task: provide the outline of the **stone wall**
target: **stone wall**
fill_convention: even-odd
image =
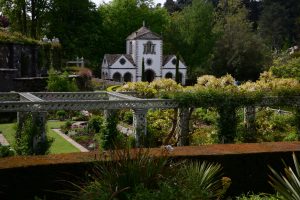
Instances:
[[[38,77],[41,76],[41,71],[38,67],[38,45],[26,45],[7,43],[9,44],[5,44],[1,43],[0,46],[0,92],[15,91],[31,91],[31,88],[24,88],[25,86],[29,86],[33,84],[27,84],[27,81],[32,82],[32,79],[30,78],[28,80],[24,79],[21,81],[22,83],[20,84],[20,81],[15,79],[27,77]]]

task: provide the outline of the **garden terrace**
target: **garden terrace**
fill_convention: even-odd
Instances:
[[[45,120],[41,123],[46,123],[45,113],[49,111],[64,110],[115,110],[127,108],[134,110],[134,122],[135,134],[138,142],[140,137],[136,134],[138,129],[141,134],[146,132],[146,118],[147,110],[153,108],[160,108],[164,109],[177,108],[178,104],[174,100],[152,99],[142,99],[124,94],[113,92],[66,92],[62,93],[56,92],[46,92],[44,93],[39,92],[35,93],[0,93],[0,112],[18,112],[18,122],[21,123],[25,117],[24,113],[32,112],[40,120]],[[105,112],[109,114],[110,112]]]
[[[231,95],[224,93],[219,93],[214,96],[207,96],[209,93],[184,93],[172,99],[144,99],[131,96],[125,93],[109,92],[101,92],[47,92],[17,93],[13,92],[9,93],[0,93],[0,112],[18,112],[18,122],[22,122],[22,119],[25,113],[34,113],[39,120],[46,120],[45,113],[49,111],[66,110],[104,110],[106,114],[112,114],[114,110],[123,109],[133,109],[133,119],[134,132],[138,145],[143,145],[140,141],[140,137],[147,134],[147,126],[146,115],[149,109],[179,109],[178,116],[177,131],[179,138],[178,145],[188,145],[189,121],[191,108],[204,107],[217,107],[221,120],[219,126],[220,131],[219,138],[222,143],[229,143],[233,142],[236,126],[235,116],[237,107],[245,107],[245,121],[247,125],[247,129],[251,132],[254,126],[255,112],[255,107],[282,106],[288,106],[296,108],[296,112],[299,113],[300,101],[300,97],[289,95],[288,97],[280,96],[268,96],[258,95],[256,96],[245,94],[239,96]]]
[[[251,144],[231,144],[205,145],[198,147],[174,147],[173,151],[167,153],[161,148],[155,148],[149,149],[149,156],[166,156],[170,158],[175,162],[185,160],[197,160],[201,161],[206,160],[210,162],[217,162],[221,164],[223,168],[223,176],[230,177],[232,183],[227,194],[231,196],[239,195],[251,191],[255,193],[273,193],[274,191],[268,183],[268,174],[270,173],[268,165],[276,169],[281,169],[283,165],[281,161],[283,157],[287,165],[292,165],[292,152],[299,156],[300,154],[300,142],[271,142],[273,143]],[[89,152],[85,153],[78,153],[38,156],[22,157],[18,156],[0,159],[0,173],[1,199],[32,199],[36,196],[42,196],[48,199],[70,199],[57,191],[70,190],[75,191],[79,188],[70,188],[71,184],[76,184],[84,179],[89,171],[93,169],[95,161],[112,161],[115,159],[110,159],[110,152],[104,152],[99,155],[99,152]],[[131,153],[137,152],[133,149]],[[30,185],[30,187],[23,187],[26,185]]]

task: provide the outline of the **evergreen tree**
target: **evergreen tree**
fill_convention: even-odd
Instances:
[[[266,55],[267,49],[259,36],[253,32],[252,25],[247,18],[248,12],[244,5],[238,0],[230,0],[232,1],[220,0],[216,14],[216,23],[214,30],[218,38],[214,50],[212,62],[212,70],[215,75],[220,76],[227,74],[231,74],[236,79],[241,81],[246,80],[256,80],[259,76],[260,72],[262,72],[263,68],[266,63],[268,56]]]
[[[179,52],[180,54],[186,62],[188,69],[189,78],[193,78],[195,79],[200,75],[209,73],[209,60],[211,56],[215,40],[215,37],[212,31],[214,23],[213,18],[214,18],[213,13],[214,8],[212,4],[207,1],[203,0],[196,0],[198,1],[193,1],[191,5],[184,8],[180,13],[176,12],[172,15],[172,19],[170,24],[164,34],[164,52],[170,53]]]
[[[178,83],[180,83],[180,79],[179,68],[179,53],[177,53],[176,58],[176,68],[175,77],[175,81]]]
[[[142,72],[141,77],[142,75],[141,79],[144,83],[146,80],[145,74],[145,70],[144,57],[142,60],[142,69],[141,74]]]

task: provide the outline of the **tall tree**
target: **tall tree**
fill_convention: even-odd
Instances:
[[[160,33],[162,32],[164,27],[169,21],[169,16],[167,12],[164,8],[154,7],[153,0],[114,0],[109,3],[101,6],[100,5],[99,12],[103,18],[103,26],[105,34],[105,42],[102,47],[106,53],[118,53],[125,52],[125,41],[126,37],[136,30],[141,27],[144,20],[147,27],[150,27],[153,32]]]
[[[142,66],[141,77],[141,81],[144,82],[146,81],[145,70],[144,57],[142,60]]]
[[[300,0],[263,0],[263,9],[259,24],[260,33],[261,33],[271,47],[276,50],[281,50],[282,48],[286,48],[296,44],[300,39],[299,37],[300,33],[299,21],[300,17]]]
[[[242,81],[245,80],[254,80],[258,78],[259,74],[263,69],[268,57],[266,54],[267,50],[260,37],[253,32],[252,25],[247,18],[248,12],[240,0],[230,0],[232,1],[220,0],[216,13],[216,24],[214,28],[215,33],[219,36],[215,46],[212,62],[212,70],[217,77],[228,73],[238,80]]]
[[[45,15],[49,10],[49,6],[50,0],[0,0],[0,6],[3,14],[9,17],[11,28],[15,31],[21,32],[23,34],[31,37],[37,39],[39,39],[42,34],[42,31],[45,26]]]
[[[259,22],[259,31],[262,36],[271,47],[272,49],[279,50],[283,47],[285,43],[289,43],[289,24],[290,22],[288,16],[288,11],[285,7],[285,6],[280,3],[266,0],[263,4],[264,8]]]
[[[62,45],[64,52],[64,57],[67,59],[74,59],[78,56],[79,57],[83,57],[94,63],[98,63],[102,56],[104,52],[102,47],[104,42],[102,39],[102,35],[104,35],[102,31],[102,21],[101,17],[97,11],[95,5],[88,0],[52,0],[51,10],[48,16],[47,36],[51,38],[52,37],[58,37]]]
[[[172,20],[165,33],[164,41],[165,51],[169,53],[179,52],[182,56],[186,63],[189,68],[188,73],[190,78],[195,78],[200,75],[205,74],[209,72],[208,62],[214,45],[215,37],[212,31],[213,29],[213,11],[214,9],[212,4],[207,1],[203,0],[193,1],[193,3],[189,6],[185,7],[180,13],[174,13],[172,16]]]

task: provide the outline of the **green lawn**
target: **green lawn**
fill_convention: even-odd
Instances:
[[[78,149],[68,142],[63,138],[53,131],[52,132],[51,128],[58,128],[65,122],[55,121],[50,121],[47,123],[48,131],[48,137],[54,138],[54,141],[50,149],[50,154],[67,153],[76,152],[80,152]],[[12,124],[0,124],[0,130],[4,136],[8,141],[11,144],[13,144],[15,140],[14,136],[15,132],[15,124],[11,123]]]

